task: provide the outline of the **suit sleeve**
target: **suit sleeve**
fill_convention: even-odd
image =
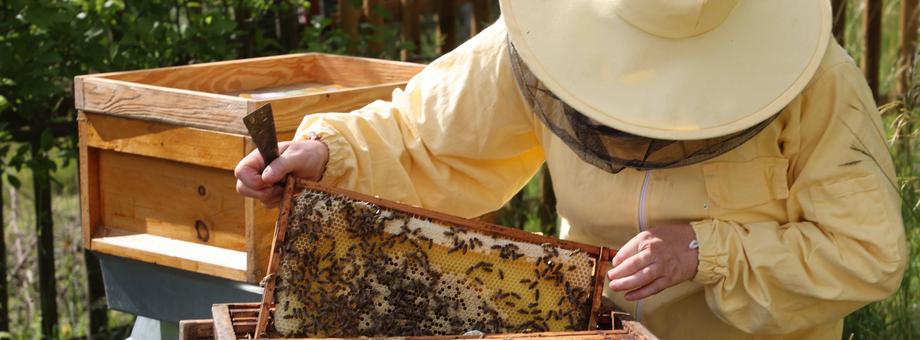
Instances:
[[[786,202],[789,221],[767,221],[743,224],[731,221],[709,220],[692,223],[700,244],[699,265],[695,281],[705,286],[707,305],[724,321],[749,333],[783,334],[838,319],[873,301],[884,299],[898,288],[906,263],[906,246],[895,174],[885,141],[883,127],[870,92],[858,68],[850,62],[842,62],[829,68],[811,83],[801,95],[788,106],[780,144],[789,162],[789,197]]]
[[[498,209],[518,191],[536,172],[545,159],[535,133],[533,116],[517,89],[511,70],[503,20],[500,20],[452,52],[433,62],[411,80],[404,90],[395,90],[390,101],[378,101],[354,112],[308,115],[302,122],[295,139],[318,137],[328,145],[331,155],[322,181],[331,185],[465,217],[473,217]]]

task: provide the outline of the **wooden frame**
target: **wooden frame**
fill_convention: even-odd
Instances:
[[[219,304],[212,307],[213,319],[206,320],[184,320],[180,322],[180,340],[212,339],[227,340],[246,339],[255,329],[254,314],[258,313],[259,303],[240,303],[238,304]],[[658,338],[640,323],[627,318],[621,313],[612,313],[604,313],[605,319],[603,330],[596,330],[572,332],[559,332],[508,334],[490,334],[482,337],[488,339],[511,339],[586,340],[617,339],[621,340],[634,339],[640,339],[653,340]],[[399,339],[418,340],[440,340],[455,339],[464,337],[438,336],[430,337],[408,337]]]
[[[598,322],[596,318],[601,305],[604,281],[604,263],[608,262],[616,255],[614,249],[589,245],[536,234],[491,224],[481,221],[466,219],[399,203],[356,192],[325,186],[318,183],[299,179],[289,176],[286,180],[286,184],[280,212],[273,238],[262,301],[259,305],[259,312],[254,331],[257,337],[261,336],[268,328],[274,298],[275,278],[283,251],[284,242],[288,225],[288,217],[291,213],[293,197],[302,190],[313,190],[348,197],[352,199],[365,202],[390,210],[425,219],[440,221],[446,224],[460,226],[486,235],[497,236],[507,239],[535,244],[549,243],[557,247],[573,250],[578,249],[595,258],[594,286],[591,297],[591,306],[588,323],[590,328]]]
[[[94,251],[245,282],[257,283],[264,277],[277,210],[263,208],[259,202],[236,194],[233,170],[237,162],[255,148],[240,119],[249,111],[268,103],[273,105],[279,140],[290,140],[304,115],[317,112],[348,112],[377,99],[388,99],[394,89],[404,86],[423,66],[418,64],[309,53],[164,68],[78,76],[74,83],[75,105],[78,110],[82,223],[84,247]],[[317,85],[329,87],[318,91],[284,92],[272,99],[243,98],[240,93],[259,93],[293,86],[307,87]]]

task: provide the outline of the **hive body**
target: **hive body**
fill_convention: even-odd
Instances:
[[[275,307],[273,322],[275,331],[284,336],[322,337],[456,335],[472,330],[493,333],[587,330],[595,280],[596,257],[578,249],[568,249],[553,243],[537,244],[414,215],[340,195],[305,189],[293,198],[274,295]]]

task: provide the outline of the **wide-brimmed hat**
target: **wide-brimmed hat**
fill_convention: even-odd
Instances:
[[[750,128],[773,116],[797,96],[816,72],[829,43],[832,17],[829,0],[499,0],[511,42],[529,69],[553,94],[585,116],[608,127],[644,137],[672,140],[698,140],[728,135]]]

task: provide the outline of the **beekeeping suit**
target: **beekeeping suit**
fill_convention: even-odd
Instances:
[[[787,338],[840,339],[844,316],[897,290],[905,264],[906,249],[893,168],[885,143],[879,114],[859,69],[830,35],[830,4],[824,0],[748,0],[696,1],[651,0],[501,1],[503,18],[458,48],[430,64],[389,101],[377,101],[355,112],[307,115],[298,131],[297,139],[318,138],[328,146],[329,158],[321,182],[470,218],[499,209],[547,162],[564,222],[563,238],[619,248],[641,231],[672,223],[688,223],[695,234],[698,254],[695,277],[637,302],[625,300],[622,293],[609,292],[609,297],[665,339]]]

